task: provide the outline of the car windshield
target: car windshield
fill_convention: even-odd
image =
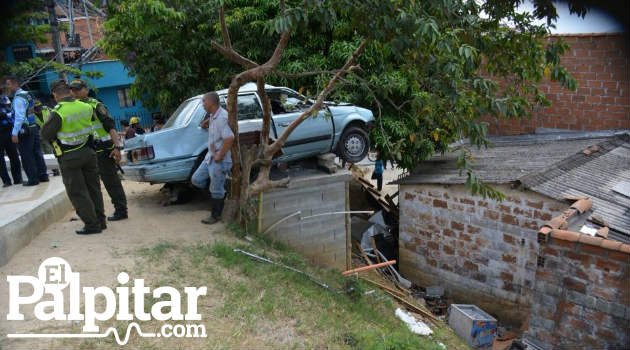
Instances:
[[[164,125],[162,129],[177,128],[185,126],[190,120],[193,115],[192,111],[193,112],[199,101],[199,99],[189,99],[191,100],[184,101],[172,114],[168,120]]]

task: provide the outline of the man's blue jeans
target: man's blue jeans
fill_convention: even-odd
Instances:
[[[232,162],[225,159],[219,162],[215,162],[213,158],[209,155],[210,162],[206,159],[202,162],[192,175],[191,181],[194,186],[200,188],[205,188],[208,184],[208,180],[210,180],[209,189],[212,199],[223,199],[226,193],[224,184],[228,172],[232,167]]]

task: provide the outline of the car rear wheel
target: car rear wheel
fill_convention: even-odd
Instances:
[[[368,152],[369,148],[369,138],[367,133],[363,128],[356,126],[349,126],[343,133],[339,142],[339,149],[340,157],[351,163],[356,163],[364,159]]]

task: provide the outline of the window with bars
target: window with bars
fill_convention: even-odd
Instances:
[[[131,98],[130,93],[130,89],[128,88],[124,88],[126,89],[119,89],[117,90],[118,94],[119,107],[122,108],[132,107],[135,106],[135,101]]]

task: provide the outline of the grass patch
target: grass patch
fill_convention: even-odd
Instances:
[[[145,284],[153,289],[160,286],[171,286],[181,291],[187,286],[207,286],[208,294],[199,298],[198,311],[202,316],[202,321],[192,323],[205,325],[208,338],[140,338],[134,333],[126,347],[133,348],[318,348],[353,349],[440,349],[439,341],[449,348],[464,349],[468,348],[447,326],[436,330],[434,336],[424,337],[412,334],[402,322],[394,316],[396,306],[389,296],[365,282],[341,275],[338,271],[316,267],[291,249],[264,236],[249,233],[247,239],[236,240],[234,236],[245,238],[245,233],[229,228],[225,235],[215,234],[213,241],[187,245],[169,241],[161,241],[149,247],[132,251],[137,265],[130,274],[137,278],[145,278]],[[234,251],[235,247],[306,272],[338,291],[353,290],[349,293],[334,293],[316,284],[306,276],[273,264],[262,262]],[[65,340],[58,347],[103,348],[117,347],[116,342],[112,338],[93,340]],[[129,321],[107,321],[100,325],[104,329],[112,326],[124,334]],[[153,320],[139,323],[144,331],[157,331],[165,323]],[[158,300],[145,295],[145,313]],[[182,312],[186,311],[186,301],[182,292]],[[186,321],[165,321],[174,324]]]

